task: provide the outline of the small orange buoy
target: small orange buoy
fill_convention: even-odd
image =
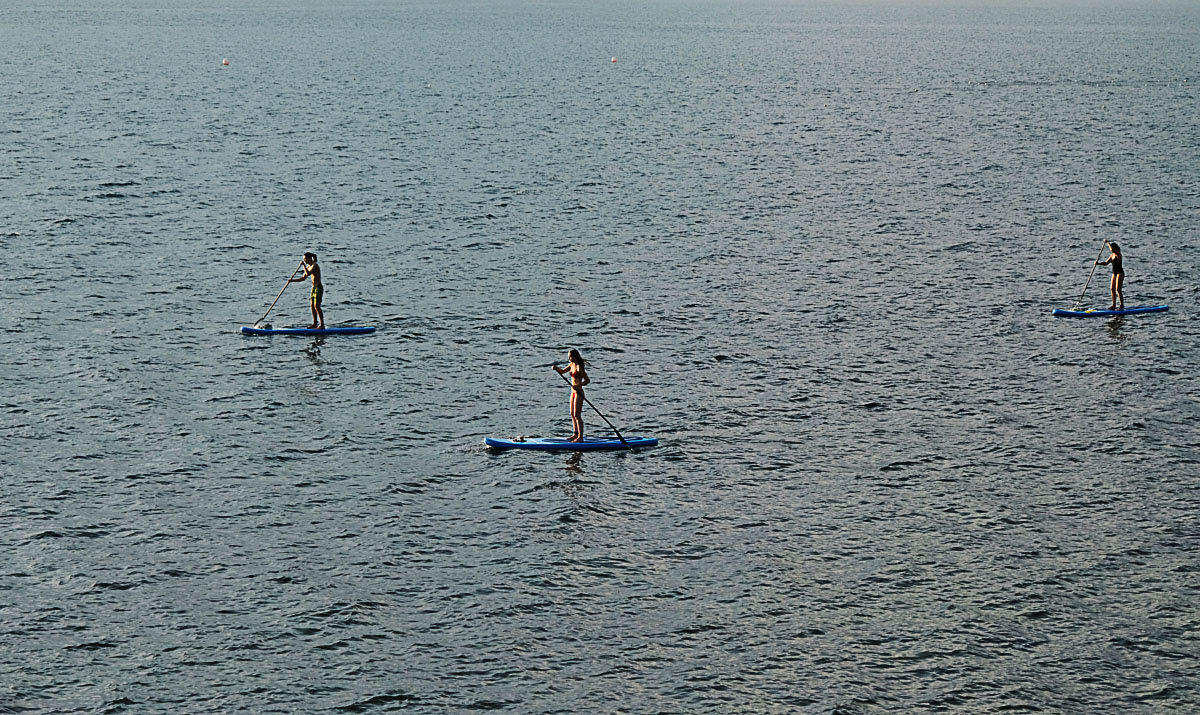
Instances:
[[[222,64],[223,66],[227,66],[230,64],[228,59],[226,58],[222,60]]]

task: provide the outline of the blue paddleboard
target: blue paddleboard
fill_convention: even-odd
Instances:
[[[511,439],[487,437],[484,444],[495,449],[518,449],[572,451],[605,450],[617,450],[631,448],[653,447],[658,444],[658,439],[642,436],[625,437],[625,444],[616,438],[585,437],[582,442],[573,442],[566,438],[515,437]]]
[[[334,327],[321,329],[301,328],[263,328],[252,326],[241,326],[241,333],[249,335],[282,335],[305,336],[344,335],[371,333],[377,329],[373,326],[362,326]]]
[[[1091,309],[1083,311],[1079,311],[1062,309],[1053,309],[1053,315],[1059,317],[1078,317],[1082,318],[1091,317],[1106,317],[1146,313],[1163,312],[1169,309],[1169,305],[1160,305],[1156,306],[1151,306],[1133,307],[1120,310],[1111,310]]]

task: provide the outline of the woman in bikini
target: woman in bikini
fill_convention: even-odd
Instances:
[[[579,442],[584,441],[584,425],[582,415],[582,408],[584,400],[584,394],[583,387],[589,384],[590,380],[585,370],[586,362],[576,349],[571,349],[568,354],[569,363],[567,367],[560,367],[554,364],[553,368],[561,375],[569,374],[572,389],[570,401],[570,409],[573,428],[573,433],[570,441]]]
[[[1110,282],[1111,305],[1108,310],[1116,310],[1119,303],[1120,310],[1124,309],[1122,288],[1124,276],[1121,249],[1115,242],[1105,242],[1111,248],[1111,255],[1105,261],[1096,263],[1096,265],[1112,265],[1112,276]]]

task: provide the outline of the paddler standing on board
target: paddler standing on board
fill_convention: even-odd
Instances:
[[[1118,243],[1105,241],[1111,251],[1109,258],[1102,262],[1097,261],[1095,265],[1112,265],[1112,275],[1110,283],[1111,304],[1108,310],[1117,310],[1119,305],[1119,310],[1124,310],[1123,297],[1123,281],[1124,277],[1122,253]]]
[[[321,271],[314,253],[306,252],[303,261],[304,275],[292,278],[288,282],[303,282],[311,276],[312,282],[312,287],[310,295],[310,304],[313,320],[312,324],[307,327],[313,329],[325,329],[324,317],[321,305],[323,296],[323,284],[321,278]]]
[[[553,369],[561,375],[569,374],[571,386],[570,410],[573,427],[572,442],[582,442],[584,438],[584,424],[582,416],[582,409],[584,398],[583,387],[591,383],[585,369],[586,362],[576,349],[571,349],[568,354],[568,367],[561,367],[553,364]]]

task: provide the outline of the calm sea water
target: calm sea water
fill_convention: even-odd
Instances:
[[[0,308],[0,712],[815,712],[1185,712],[1200,709],[1200,454],[1197,304],[1200,300],[1200,12],[1195,5],[710,2],[226,2],[18,0],[0,9],[0,261],[8,289]],[[662,446],[635,454],[488,454],[484,435],[568,434],[567,388],[548,367],[574,346],[592,361],[589,397],[626,434],[654,434]],[[243,338],[236,330],[263,314],[305,250],[324,267],[328,322],[380,326],[375,336],[333,339]],[[1171,303],[1171,313],[1106,321],[1051,318],[1078,297],[1103,238],[1124,245],[1129,304]],[[307,323],[306,288],[291,287],[270,316],[276,326]],[[1084,303],[1107,305],[1107,274],[1098,270]],[[608,431],[589,411],[590,433]]]

